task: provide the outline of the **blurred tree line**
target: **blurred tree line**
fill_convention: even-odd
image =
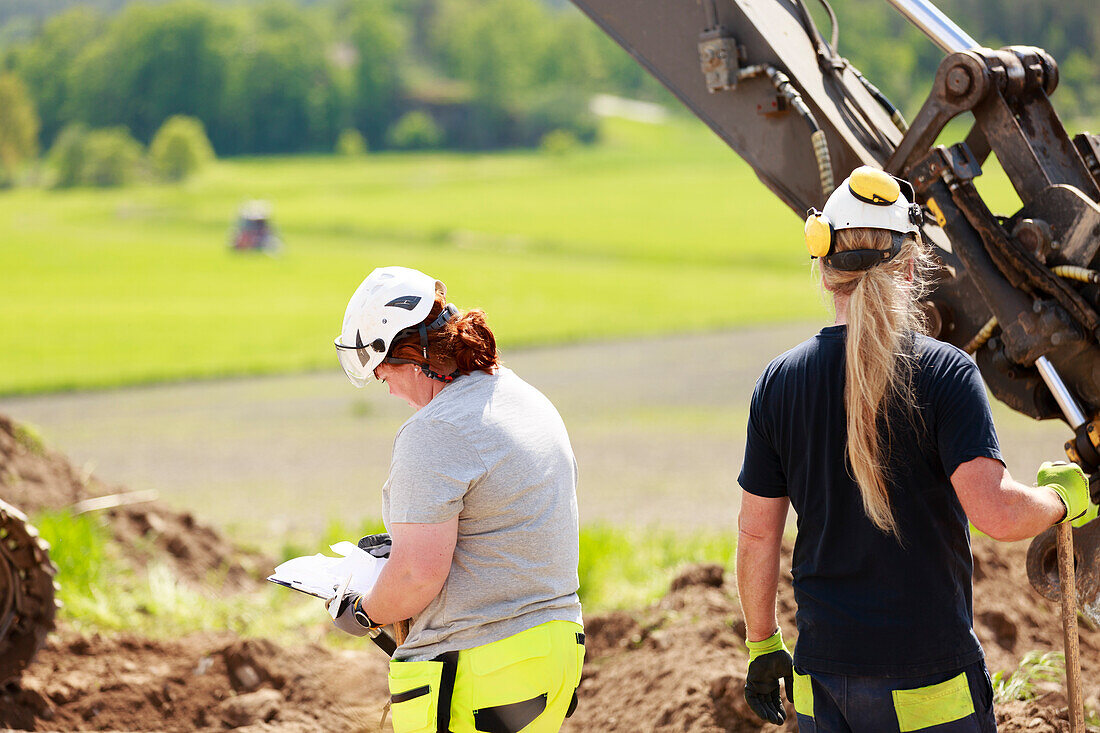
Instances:
[[[90,128],[125,127],[143,145],[174,114],[200,119],[218,155],[333,150],[344,131],[358,131],[369,149],[445,146],[471,149],[536,144],[549,130],[564,129],[580,140],[592,140],[597,128],[587,109],[587,97],[597,90],[651,98],[661,93],[657,84],[574,9],[554,8],[532,0],[334,0],[305,4],[281,0],[228,4],[202,0],[170,0],[162,3],[131,3],[112,13],[82,5],[39,20],[32,31],[3,46],[2,69],[23,82],[38,113],[40,145],[49,149],[65,127],[76,122]]]
[[[91,128],[124,128],[144,145],[173,114],[198,118],[219,155],[332,150],[353,131],[365,149],[443,146],[470,149],[536,144],[552,131],[567,132],[571,139],[591,140],[597,130],[585,103],[595,91],[652,99],[669,98],[640,67],[581,14],[562,0],[296,0],[82,0],[0,0],[0,69],[10,80],[0,94],[29,93],[33,120],[21,110],[42,149],[49,149],[67,125],[76,123]],[[940,7],[984,44],[1028,43],[1044,47],[1059,59],[1062,83],[1053,101],[1067,119],[1092,118],[1100,100],[1100,67],[1092,58],[1100,38],[1100,17],[1093,0],[939,0]],[[840,23],[840,50],[911,117],[924,98],[943,54],[882,0],[834,0]],[[825,16],[810,2],[820,24]]]

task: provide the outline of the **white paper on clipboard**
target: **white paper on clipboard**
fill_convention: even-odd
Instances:
[[[322,554],[294,558],[279,565],[267,580],[283,586],[327,600],[345,593],[364,595],[371,591],[387,559],[374,557],[351,542],[343,541],[329,547],[338,557],[332,557]]]

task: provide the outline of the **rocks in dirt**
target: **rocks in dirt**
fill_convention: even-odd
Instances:
[[[235,728],[252,725],[261,722],[270,722],[276,718],[284,701],[282,693],[277,690],[267,688],[235,696],[223,701],[219,706],[219,712],[226,727]]]
[[[221,655],[225,662],[233,689],[238,692],[247,693],[256,690],[265,683],[277,688],[282,688],[286,682],[284,671],[271,666],[271,662],[278,657],[278,648],[272,641],[260,639],[249,639],[236,642],[221,651]]]

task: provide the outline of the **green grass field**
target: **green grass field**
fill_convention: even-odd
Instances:
[[[799,219],[766,190],[746,165],[700,125],[683,121],[657,126],[611,120],[601,145],[559,156],[530,151],[485,155],[439,154],[243,159],[219,162],[182,186],[147,185],[111,190],[7,190],[0,196],[0,394],[100,387],[168,380],[336,367],[332,347],[349,294],[374,266],[400,264],[420,268],[444,280],[459,307],[484,306],[504,348],[561,341],[707,329],[807,317],[820,312],[822,301],[810,279]],[[238,205],[253,197],[270,200],[287,249],[279,258],[234,254],[225,247]]]

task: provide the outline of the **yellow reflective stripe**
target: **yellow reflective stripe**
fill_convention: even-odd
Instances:
[[[810,675],[803,675],[794,670],[793,675],[793,685],[794,705],[796,713],[813,718],[814,714],[814,701]]]
[[[940,725],[964,718],[974,713],[975,710],[965,671],[953,678],[938,684],[910,690],[896,690],[892,692],[893,701],[901,733],[920,730],[931,726]]]

